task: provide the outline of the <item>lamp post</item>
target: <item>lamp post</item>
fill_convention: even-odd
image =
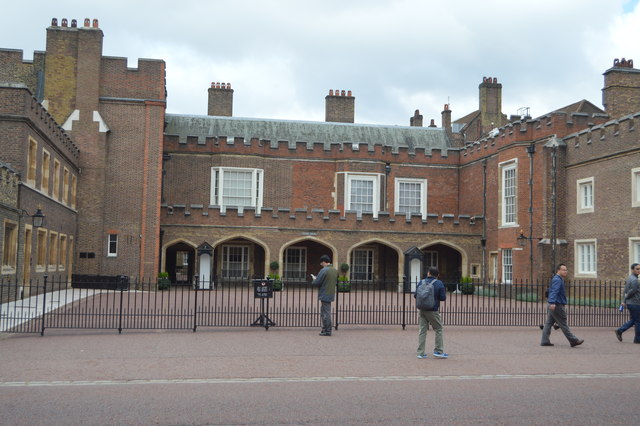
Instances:
[[[31,217],[32,222],[32,226],[37,229],[45,225],[45,216],[40,207],[38,207],[36,211],[33,215],[29,214],[25,209],[20,209],[18,212],[18,230],[22,229],[21,228],[21,222],[23,217]],[[21,278],[21,274],[24,270],[24,265],[20,268],[16,268],[16,282],[19,283]],[[26,259],[26,252],[22,263],[31,262],[30,259]],[[23,241],[22,247],[24,252],[25,249],[25,241]],[[29,270],[31,267],[30,263],[29,264]],[[22,296],[24,295],[24,289]]]

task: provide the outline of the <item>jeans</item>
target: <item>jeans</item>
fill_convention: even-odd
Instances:
[[[631,316],[631,320],[635,328],[635,332],[634,343],[640,343],[640,305],[627,304],[627,308],[629,311]]]

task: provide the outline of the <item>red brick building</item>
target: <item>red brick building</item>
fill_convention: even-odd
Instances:
[[[572,278],[618,279],[626,274],[630,261],[640,261],[640,229],[635,218],[640,207],[640,145],[635,127],[640,111],[640,70],[634,69],[632,61],[618,61],[604,74],[603,109],[582,100],[534,119],[525,115],[508,117],[502,113],[502,87],[495,78],[484,78],[479,86],[479,109],[454,121],[447,105],[443,107],[441,127],[425,126],[417,109],[406,127],[358,124],[355,115],[355,95],[347,90],[330,90],[325,99],[326,122],[234,118],[232,85],[214,82],[208,89],[207,115],[165,114],[166,99],[164,61],[140,60],[137,69],[127,68],[126,59],[101,56],[103,34],[96,21],[85,20],[84,25],[54,20],[47,30],[47,51],[35,53],[33,61],[23,61],[21,51],[0,50],[0,84],[19,85],[39,107],[43,106],[63,139],[67,137],[80,152],[66,165],[77,180],[77,205],[71,206],[54,197],[46,211],[65,207],[76,221],[73,244],[67,243],[67,255],[75,273],[153,277],[165,270],[176,283],[190,284],[197,278],[207,288],[220,279],[246,279],[275,272],[289,282],[303,282],[318,269],[319,256],[330,253],[336,264],[349,264],[351,278],[396,288],[407,275],[413,282],[429,265],[438,265],[444,279],[454,281],[464,276],[507,283],[548,278],[557,262],[567,262]],[[6,130],[11,113],[0,111],[1,161],[18,171],[21,186],[26,186],[28,140],[36,130],[17,135]],[[20,161],[7,158],[8,145],[23,154]],[[24,253],[25,231],[21,230],[15,253]]]

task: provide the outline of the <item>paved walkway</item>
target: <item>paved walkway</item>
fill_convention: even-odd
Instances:
[[[628,331],[623,342],[618,342],[611,328],[574,328],[575,335],[586,340],[582,346],[571,348],[560,331],[553,331],[551,337],[554,347],[539,347],[541,331],[537,328],[511,327],[445,327],[445,348],[451,357],[445,360],[432,358],[421,360],[416,358],[417,328],[342,326],[330,337],[319,337],[317,329],[270,328],[267,332],[261,328],[200,328],[196,334],[190,331],[128,331],[120,335],[113,331],[95,330],[47,330],[44,336],[19,334],[0,334],[0,386],[43,386],[54,383],[126,383],[132,381],[152,381],[341,380],[388,380],[413,378],[448,380],[506,377],[597,377],[601,375],[628,377],[640,376],[640,366],[637,362],[640,346],[632,343],[633,330]],[[428,346],[433,344],[433,331],[427,335]]]

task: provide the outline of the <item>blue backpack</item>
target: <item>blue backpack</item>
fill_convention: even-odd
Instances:
[[[435,279],[428,280],[425,278],[419,282],[416,292],[416,307],[421,310],[425,310],[430,311],[434,309],[436,304],[435,297],[435,289],[433,283]]]

